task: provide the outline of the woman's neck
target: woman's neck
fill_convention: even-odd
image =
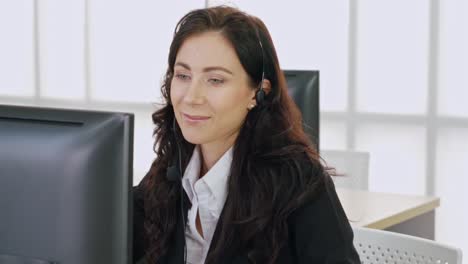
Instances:
[[[236,137],[231,137],[230,139],[222,141],[204,144],[199,145],[200,149],[201,159],[200,178],[204,176],[216,163],[233,145]]]

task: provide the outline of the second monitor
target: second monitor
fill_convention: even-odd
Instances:
[[[300,110],[302,114],[304,130],[308,135],[319,151],[319,115],[320,111],[319,102],[319,71],[301,70],[283,70],[285,75],[288,87],[289,94],[293,99]]]

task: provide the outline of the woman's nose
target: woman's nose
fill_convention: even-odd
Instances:
[[[184,96],[184,102],[190,104],[203,104],[205,99],[204,91],[204,87],[203,83],[199,80],[193,80],[189,85]]]

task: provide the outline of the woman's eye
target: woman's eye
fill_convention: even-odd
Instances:
[[[219,85],[224,83],[224,80],[216,78],[213,78],[209,79],[209,82],[216,85]]]
[[[176,78],[184,81],[187,80],[191,79],[190,78],[190,76],[185,74],[176,74]]]

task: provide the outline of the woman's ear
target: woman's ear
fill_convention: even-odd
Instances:
[[[271,83],[268,79],[264,79],[262,83],[262,87],[265,93],[265,95],[268,95],[271,91]]]
[[[271,88],[271,83],[268,79],[264,79],[262,83],[262,88],[264,92],[265,95],[267,95],[271,92],[272,86]],[[253,109],[257,104],[256,93],[259,91],[257,90],[253,90],[253,95],[250,102],[248,107],[246,108],[249,110]]]
[[[270,93],[272,88],[271,87],[271,83],[268,79],[264,79],[262,83],[262,88],[266,96],[267,95]],[[253,90],[253,93],[252,100],[256,101],[255,100],[255,96],[258,90]]]

